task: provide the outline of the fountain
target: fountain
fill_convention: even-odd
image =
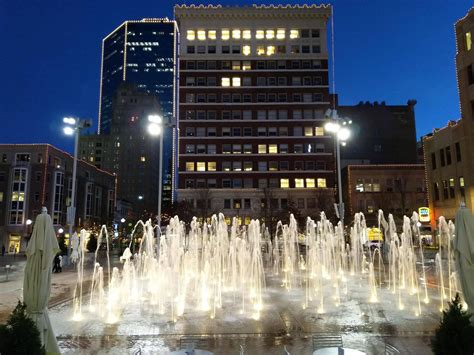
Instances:
[[[433,308],[444,308],[449,299],[458,289],[450,245],[455,226],[440,218],[440,247],[432,263],[425,256],[419,232],[417,214],[404,218],[402,227],[398,231],[392,214],[385,219],[382,211],[378,211],[378,225],[384,236],[384,243],[371,251],[369,247],[366,222],[363,213],[356,214],[349,232],[350,240],[346,242],[341,224],[334,226],[322,212],[318,221],[308,218],[300,230],[292,215],[288,224],[278,223],[273,239],[266,226],[253,219],[248,226],[241,226],[235,217],[229,227],[223,214],[212,216],[208,222],[201,222],[194,218],[188,227],[177,217],[172,218],[163,233],[149,221],[140,221],[133,227],[131,242],[120,257],[121,265],[115,268],[111,263],[108,248],[101,258],[101,242],[109,244],[110,240],[106,226],[101,228],[90,274],[90,286],[86,282],[86,248],[88,233],[81,231],[77,248],[77,283],[74,291],[71,324],[100,324],[120,327],[135,318],[135,331],[142,335],[140,324],[144,322],[159,322],[159,332],[176,332],[175,327],[185,334],[193,329],[207,319],[205,330],[213,329],[212,324],[226,324],[229,328],[239,325],[242,332],[272,330],[279,321],[272,314],[277,310],[288,323],[286,309],[292,308],[291,314],[298,314],[303,328],[317,331],[321,325],[313,325],[304,317],[311,315],[320,319],[337,319],[341,322],[362,324],[372,308],[389,315],[390,322],[409,320],[430,316]],[[78,332],[70,327],[70,333]],[[53,316],[53,320],[64,323]]]

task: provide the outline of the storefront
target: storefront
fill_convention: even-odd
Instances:
[[[20,251],[21,241],[21,237],[19,234],[15,234],[11,233],[9,237],[9,243],[7,251],[12,254],[16,253],[17,255]]]

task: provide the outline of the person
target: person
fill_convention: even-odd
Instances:
[[[58,264],[59,268],[59,272],[62,272],[62,255],[59,255],[59,262]]]
[[[54,259],[53,261],[54,265],[53,263],[53,269],[52,271],[56,273],[60,272],[59,271],[59,261],[60,263],[59,255],[57,254]]]
[[[2,244],[2,257],[6,256],[5,255],[5,251],[6,249],[4,244]]]

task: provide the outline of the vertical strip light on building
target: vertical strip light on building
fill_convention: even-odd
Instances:
[[[128,28],[128,22],[129,21],[125,22],[125,26],[124,45],[124,54],[123,73],[123,81],[126,81],[126,77],[127,59],[127,46]]]

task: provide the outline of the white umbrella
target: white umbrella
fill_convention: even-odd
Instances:
[[[47,306],[50,296],[51,284],[52,262],[59,249],[51,218],[47,213],[47,209],[43,207],[42,212],[36,219],[31,238],[26,250],[27,260],[24,277],[23,296],[26,307],[26,311],[35,323],[40,333],[41,342],[45,347],[46,352],[51,354],[60,353],[47,311]]]
[[[470,313],[474,312],[474,219],[471,212],[468,208],[462,206],[456,213],[456,219],[454,247],[456,266],[462,288],[464,299],[468,306]]]

